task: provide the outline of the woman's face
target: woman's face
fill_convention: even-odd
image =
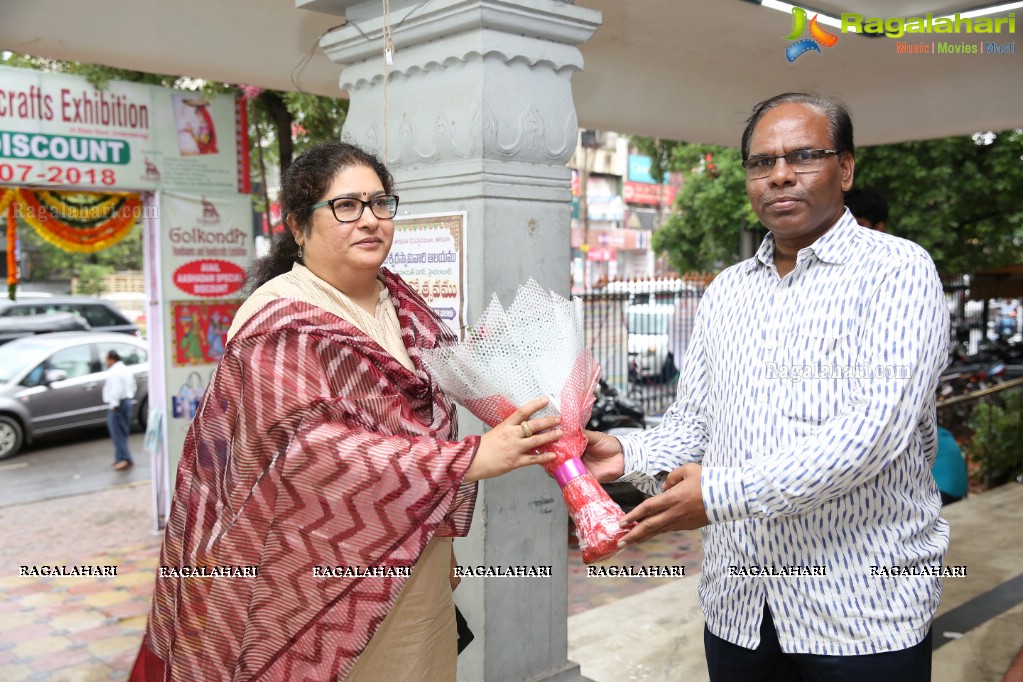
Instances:
[[[350,222],[339,222],[328,205],[314,210],[311,217],[311,227],[308,236],[302,234],[300,229],[294,229],[296,239],[303,249],[303,263],[319,277],[337,286],[339,282],[348,281],[354,276],[364,275],[373,279],[389,253],[393,239],[394,225],[392,219],[379,219],[367,205],[358,219]],[[351,166],[340,172],[331,183],[326,194],[320,200],[349,197],[367,201],[386,193],[382,183],[374,170],[366,166]]]

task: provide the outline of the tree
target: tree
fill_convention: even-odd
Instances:
[[[889,232],[916,242],[928,250],[942,274],[963,274],[1019,261],[1023,235],[1023,203],[1019,198],[1023,180],[1023,129],[1000,132],[859,148],[856,152],[855,186],[875,189],[888,199],[890,206]],[[760,225],[747,200],[740,149],[632,138],[633,146],[653,157],[652,172],[658,167],[657,158],[668,158],[664,170],[681,172],[686,179],[667,222],[653,237],[653,248],[667,255],[673,267],[680,272],[724,267],[738,260],[741,230]],[[710,152],[718,175],[707,172],[705,159]]]
[[[105,269],[104,275],[117,271],[143,270],[142,228],[139,224],[123,239],[117,244],[96,253],[85,255],[67,252],[49,244],[32,228],[19,219],[18,235],[22,242],[22,250],[29,261],[27,272],[28,276],[35,280],[56,279],[69,279],[75,276],[83,278],[83,266],[95,266]],[[95,273],[95,268],[90,268],[88,272]]]
[[[856,155],[855,186],[873,188],[889,201],[889,232],[918,243],[928,250],[943,274],[964,274],[1020,261],[1020,248],[1023,243],[1023,202],[1020,197],[1023,180],[1023,129],[1000,132],[860,148]]]
[[[745,190],[745,176],[738,148],[725,147],[639,138],[632,138],[631,142],[638,150],[652,156],[651,176],[663,178],[666,172],[673,171],[683,174],[684,183],[676,198],[671,214],[662,226],[653,234],[652,247],[659,253],[666,253],[670,264],[677,272],[700,271],[722,268],[738,260],[741,233],[744,228],[759,224],[749,205]]]

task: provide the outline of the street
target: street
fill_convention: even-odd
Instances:
[[[113,460],[113,444],[104,426],[37,440],[14,457],[0,461],[0,508],[23,503],[102,490],[127,483],[150,480],[150,456],[143,447],[144,433],[138,430],[129,437],[129,445],[136,466],[124,471],[114,471],[111,467]]]

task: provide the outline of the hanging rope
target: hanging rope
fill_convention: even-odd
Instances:
[[[383,160],[385,164],[389,163],[388,150],[388,77],[388,69],[393,63],[394,50],[389,0],[383,0],[383,32],[384,54],[383,77]]]
[[[18,238],[15,202],[6,196],[2,201],[6,201],[7,211],[7,230],[6,234],[7,250],[6,256],[8,296],[12,301],[19,281]],[[7,194],[13,194],[12,190],[7,190]]]

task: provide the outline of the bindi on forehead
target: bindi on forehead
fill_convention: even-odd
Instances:
[[[336,198],[369,198],[385,194],[384,189],[376,189],[378,190],[359,192],[355,191],[347,192],[341,192],[335,195]]]

